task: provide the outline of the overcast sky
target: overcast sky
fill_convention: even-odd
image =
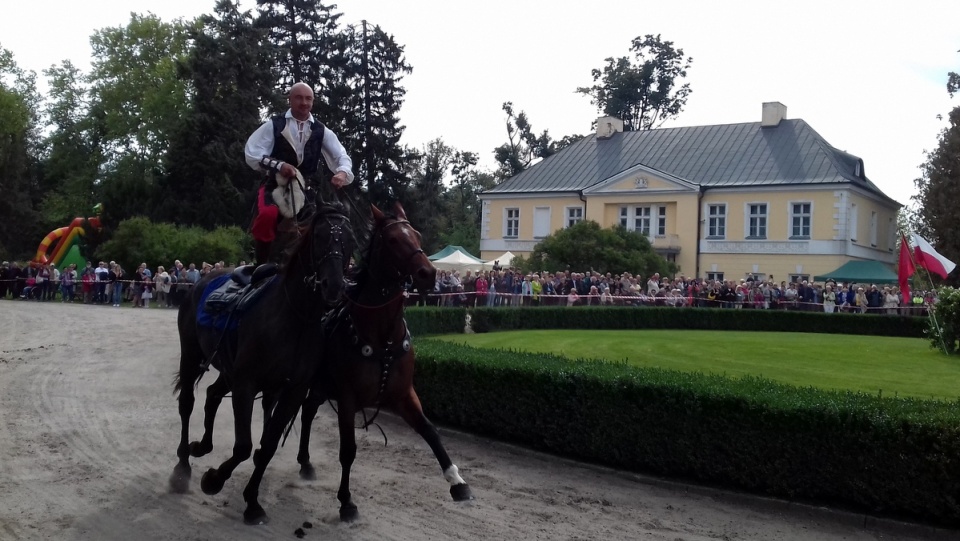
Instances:
[[[786,105],[788,118],[802,118],[832,145],[863,158],[867,175],[888,195],[907,205],[926,150],[934,148],[948,111],[960,103],[960,95],[951,100],[945,91],[946,72],[960,70],[960,1],[665,2],[489,0],[481,2],[440,1],[346,0],[336,3],[346,24],[367,20],[394,35],[414,71],[403,81],[408,93],[399,117],[407,128],[402,143],[418,147],[438,137],[458,149],[478,152],[482,164],[493,170],[492,149],[506,141],[504,100],[527,113],[535,131],[548,130],[555,139],[575,133],[586,135],[599,112],[575,88],[592,85],[590,70],[603,67],[606,57],[627,55],[631,39],[647,34],[660,34],[694,59],[687,78],[693,90],[683,113],[666,127],[760,121],[762,101],[778,101]],[[0,46],[12,51],[21,67],[38,71],[68,58],[86,72],[90,61],[89,37],[97,28],[126,25],[131,12],[153,12],[165,20],[212,12],[214,0],[48,0],[42,3],[43,21],[35,23],[39,9],[28,2],[4,1],[0,19]],[[240,0],[242,8],[254,8],[256,0]]]

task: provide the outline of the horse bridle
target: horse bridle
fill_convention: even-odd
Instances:
[[[343,245],[343,232],[344,224],[347,220],[346,216],[338,213],[324,216],[323,218],[330,227],[330,235],[329,246],[332,248],[326,252],[319,260],[315,260],[315,243],[313,238],[311,238],[310,245],[310,260],[314,262],[313,273],[309,275],[305,275],[303,279],[305,284],[315,293],[319,282],[318,277],[319,270],[322,265],[327,259],[334,258],[339,259],[342,268],[345,252]],[[335,217],[339,223],[332,223]],[[311,231],[311,237],[313,237],[313,231]]]
[[[402,219],[395,219],[395,221],[382,227],[378,233],[379,241],[378,250],[382,250],[385,243],[383,236],[384,232],[391,227],[404,224],[410,227],[410,229],[418,235],[419,233],[408,220]],[[410,276],[410,273],[404,274],[397,263],[390,263],[396,275],[395,279],[399,282],[408,276]],[[424,254],[425,252],[422,248],[418,248],[403,258],[398,258],[402,263],[406,263],[411,259],[419,254]],[[378,259],[381,259],[380,254],[378,254]]]

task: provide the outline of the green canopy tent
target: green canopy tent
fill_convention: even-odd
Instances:
[[[469,256],[474,259],[478,259],[461,246],[453,245],[449,245],[444,248],[438,252],[427,257],[431,261],[439,260],[457,252],[460,252]]]
[[[834,271],[820,275],[813,276],[814,281],[824,281],[830,279],[839,282],[849,282],[883,284],[893,284],[898,282],[898,276],[889,266],[878,261],[849,261]]]

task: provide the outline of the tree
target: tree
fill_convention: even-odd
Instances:
[[[684,57],[684,51],[678,48],[670,41],[662,41],[660,35],[649,35],[633,38],[630,49],[634,57],[633,62],[629,57],[607,58],[605,68],[591,71],[595,84],[590,87],[579,87],[577,92],[591,97],[591,101],[602,114],[622,119],[626,131],[646,130],[658,127],[668,120],[677,117],[685,105],[691,91],[689,83],[680,84],[680,80],[685,77],[692,62],[692,57]]]
[[[0,191],[3,195],[0,200],[0,254],[19,257],[26,256],[41,238],[42,223],[36,209],[41,195],[36,157],[39,145],[37,132],[39,96],[36,90],[35,73],[20,69],[9,50],[0,48]]]
[[[676,271],[676,267],[654,252],[647,238],[635,232],[629,231],[619,225],[603,230],[597,222],[586,220],[567,228],[560,229],[537,244],[529,258],[519,261],[524,270],[533,271],[547,270],[552,272],[558,270],[569,269],[579,272],[594,270],[602,273],[606,272],[619,273],[624,271],[645,276],[658,272],[662,275],[673,275]]]
[[[274,95],[274,79],[270,69],[268,49],[263,45],[266,33],[254,26],[251,11],[241,12],[232,0],[219,0],[212,15],[203,15],[187,33],[193,45],[188,55],[178,66],[178,76],[191,90],[191,101],[172,134],[154,217],[160,220],[212,228],[219,225],[247,225],[260,177],[243,160],[245,141],[262,122],[261,111],[271,105]]]
[[[270,44],[270,64],[274,74],[276,107],[282,107],[282,97],[286,95],[292,85],[298,82],[304,82],[316,90],[338,82],[334,68],[343,61],[337,56],[345,49],[338,31],[338,20],[343,14],[333,12],[335,5],[326,6],[319,0],[257,0],[258,12],[254,25],[266,33],[266,43]],[[323,99],[316,99],[313,113],[327,119],[326,114],[332,106]]]
[[[499,167],[495,175],[497,179],[501,181],[511,177],[527,169],[534,160],[547,158],[583,138],[580,134],[566,136],[559,141],[554,141],[546,129],[539,135],[535,134],[525,112],[521,111],[515,115],[512,102],[505,102],[502,106],[503,111],[507,114],[506,128],[508,137],[508,142],[494,149],[494,155]]]
[[[927,160],[921,167],[921,177],[913,180],[919,192],[911,198],[918,203],[916,226],[920,233],[934,242],[938,251],[952,261],[960,261],[960,209],[953,203],[960,187],[960,106],[956,106],[948,115],[948,126],[940,133],[937,149],[927,153]],[[951,72],[947,87],[952,96],[958,89],[960,77]]]
[[[402,47],[378,25],[369,26],[365,20],[362,25],[349,27],[343,32],[344,62],[339,68],[339,82],[324,89],[326,99],[338,107],[329,113],[331,122],[337,122],[342,140],[351,155],[358,180],[356,188],[365,187],[372,202],[382,205],[399,198],[411,180],[403,174],[407,164],[414,157],[399,144],[404,128],[399,121],[399,113],[406,91],[401,83],[405,75],[412,72],[412,67],[407,64]]]
[[[43,217],[49,223],[59,223],[89,211],[99,200],[97,181],[99,167],[103,160],[101,148],[102,131],[101,126],[89,113],[88,89],[85,84],[83,74],[68,59],[57,66],[52,66],[43,72],[48,77],[51,99],[45,109],[47,121],[53,128],[44,142],[48,152],[43,161],[44,185]]]
[[[101,167],[105,222],[114,225],[124,218],[143,213],[155,196],[157,182],[164,175],[163,160],[172,136],[187,108],[187,84],[177,77],[177,65],[185,58],[188,51],[187,26],[181,19],[168,24],[153,15],[132,14],[128,26],[121,28],[107,28],[96,31],[91,39],[93,58],[91,75],[91,116],[102,125],[104,161]]]

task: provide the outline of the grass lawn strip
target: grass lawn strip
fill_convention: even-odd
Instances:
[[[874,394],[932,399],[953,400],[960,397],[960,361],[945,356],[930,347],[928,341],[921,339],[799,333],[660,330],[614,331],[526,330],[521,331],[439,336],[432,338],[484,348],[497,348],[549,353],[575,358],[621,361],[637,366],[725,375],[729,377],[759,376],[790,385],[831,390],[848,390]]]

